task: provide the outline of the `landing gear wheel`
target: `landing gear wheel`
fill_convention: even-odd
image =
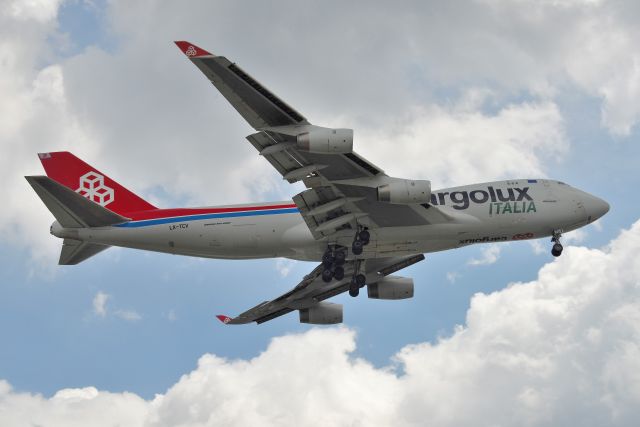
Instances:
[[[558,257],[561,255],[563,250],[563,246],[559,243],[555,243],[552,248],[551,252],[554,257]]]
[[[344,277],[344,268],[339,266],[336,266],[333,273],[333,277],[338,281],[343,279]]]
[[[363,242],[359,240],[355,240],[352,245],[352,252],[354,255],[358,255],[362,254],[363,250]]]
[[[562,232],[563,231],[558,229],[553,231],[551,240],[554,244],[552,248],[551,253],[554,257],[558,257],[562,254],[563,248],[562,244],[560,242]]]
[[[335,251],[334,262],[335,264],[339,266],[344,264],[346,259],[346,254],[345,250]]]
[[[330,283],[333,278],[334,274],[333,273],[330,269],[324,269],[322,273],[322,280],[326,283]]]
[[[361,288],[365,286],[366,284],[366,276],[363,274],[358,274],[354,277],[354,281],[359,288]]]
[[[349,289],[349,295],[352,297],[357,297],[359,294],[359,287],[356,282],[355,284],[355,279],[351,281]]]
[[[323,265],[327,268],[330,268],[334,262],[336,260],[335,259],[331,252],[327,251],[323,256],[322,263],[323,261]]]
[[[362,240],[363,245],[367,245],[369,243],[370,239],[370,232],[367,230],[363,230],[358,233],[358,238],[361,242]]]

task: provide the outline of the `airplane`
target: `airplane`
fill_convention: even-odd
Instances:
[[[239,113],[255,131],[245,139],[290,183],[302,182],[307,188],[287,201],[195,208],[161,209],[144,200],[103,173],[68,152],[51,152],[38,154],[47,176],[26,176],[27,180],[56,219],[49,232],[63,241],[59,265],[77,264],[112,246],[199,257],[226,259],[248,259],[282,257],[320,263],[292,289],[271,301],[265,301],[235,317],[217,316],[224,324],[262,323],[298,310],[300,323],[333,324],[343,322],[343,306],[325,300],[344,292],[354,297],[366,286],[368,298],[394,300],[414,297],[414,279],[393,275],[398,271],[426,259],[424,253],[448,250],[474,244],[515,241],[551,237],[553,256],[560,256],[563,250],[561,234],[594,222],[608,212],[610,206],[604,200],[559,181],[548,179],[513,179],[434,190],[428,180],[407,179],[388,176],[381,169],[353,151],[354,130],[316,126],[226,57],[214,55],[187,41],[175,41],[177,46]]]

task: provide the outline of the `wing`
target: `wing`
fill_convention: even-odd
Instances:
[[[244,324],[254,322],[260,324],[296,310],[304,310],[315,306],[324,300],[344,292],[348,290],[351,277],[355,270],[366,275],[367,285],[371,285],[391,274],[425,259],[424,255],[412,255],[414,256],[382,258],[358,261],[348,261],[345,265],[345,278],[339,281],[335,280],[328,284],[323,282],[321,277],[322,269],[322,263],[318,266],[299,283],[295,288],[271,301],[266,301],[233,318],[223,315],[217,315],[218,319],[226,324]]]
[[[207,77],[210,81],[252,127],[256,129],[289,125],[309,124],[303,116],[259,83],[239,67],[223,56],[216,56],[186,41],[175,41],[176,44]]]
[[[214,55],[188,42],[177,41],[178,46],[242,116],[257,132],[246,138],[272,165],[289,182],[303,181],[308,189],[292,198],[316,240],[329,237],[333,243],[348,246],[353,239],[353,228],[357,225],[364,225],[373,231],[380,227],[425,225],[431,223],[448,221],[452,218],[438,208],[425,204],[403,205],[378,202],[378,187],[387,184],[394,179],[389,177],[380,169],[354,152],[326,154],[301,150],[296,142],[299,136],[319,129],[328,130],[310,124],[305,117],[271,92],[242,69],[224,57]],[[372,244],[366,246],[364,251],[381,251],[376,246],[375,231],[372,235]]]

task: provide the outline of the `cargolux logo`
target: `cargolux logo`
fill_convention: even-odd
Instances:
[[[81,176],[79,182],[80,187],[75,191],[90,200],[104,207],[113,202],[115,199],[114,189],[107,187],[104,183],[104,176],[92,171]]]
[[[187,49],[185,53],[188,57],[195,56],[197,53],[194,47],[190,45]]]

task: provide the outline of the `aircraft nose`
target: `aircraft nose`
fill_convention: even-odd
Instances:
[[[583,199],[583,203],[585,207],[587,214],[591,217],[591,221],[594,221],[606,214],[610,210],[610,205],[605,201],[599,198],[589,194],[586,194]]]

